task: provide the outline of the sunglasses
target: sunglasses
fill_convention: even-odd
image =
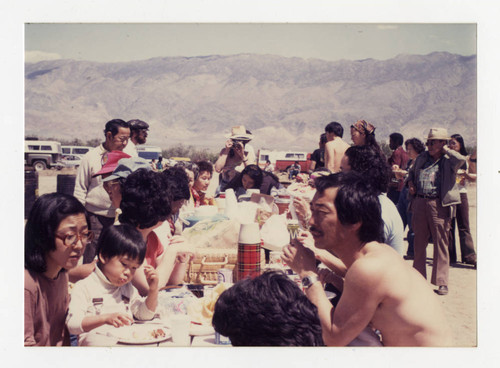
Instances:
[[[428,146],[432,146],[437,143],[444,142],[446,141],[440,140],[430,140],[426,142],[427,147]]]

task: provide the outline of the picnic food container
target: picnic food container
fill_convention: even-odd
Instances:
[[[238,253],[236,279],[238,281],[244,279],[247,277],[255,277],[260,275],[261,267],[261,241],[259,227],[258,223],[247,223],[241,225],[238,243]]]

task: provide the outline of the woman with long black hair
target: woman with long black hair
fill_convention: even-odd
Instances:
[[[467,161],[459,170],[457,174],[457,184],[459,188],[461,203],[456,206],[457,211],[456,216],[456,224],[452,218],[451,227],[451,239],[449,245],[450,263],[456,263],[457,259],[455,241],[455,227],[458,226],[459,237],[460,241],[461,259],[462,263],[473,265],[475,268],[477,263],[476,253],[474,249],[474,243],[470,232],[469,217],[469,210],[467,190],[468,182],[476,182],[476,171],[475,158],[471,159],[466,150],[463,137],[459,134],[453,134],[449,143],[449,147],[454,150],[467,157]]]

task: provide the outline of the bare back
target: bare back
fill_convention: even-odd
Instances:
[[[329,141],[325,144],[325,166],[333,173],[340,171],[340,166],[341,160],[345,152],[350,146],[344,141],[341,138],[337,137],[333,140]]]
[[[343,294],[334,313],[333,324],[348,327],[350,322],[352,328],[362,319],[369,320],[372,327],[381,331],[384,346],[451,346],[451,332],[442,308],[436,296],[427,281],[412,267],[407,263],[389,246],[371,241],[360,250],[360,255],[349,268],[346,274]]]

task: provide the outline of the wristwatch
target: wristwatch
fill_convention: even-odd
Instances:
[[[312,276],[306,276],[302,278],[301,282],[304,289],[308,289],[315,283],[321,280],[315,275],[310,275]]]

